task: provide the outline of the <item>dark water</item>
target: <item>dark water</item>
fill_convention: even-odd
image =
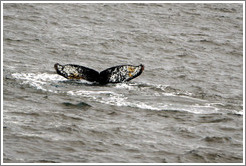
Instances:
[[[198,163],[243,163],[243,10],[243,4],[104,4],[10,4],[3,4],[3,130],[3,161],[7,163],[18,162],[62,162],[77,163],[81,162],[108,163],[158,163],[162,162],[175,163],[185,162]],[[112,66],[123,64],[139,65],[141,63],[145,65],[145,70],[142,75],[128,83],[110,84],[103,86],[97,86],[85,81],[69,81],[56,74],[53,66],[56,62],[63,64],[73,63],[89,67],[100,71]]]

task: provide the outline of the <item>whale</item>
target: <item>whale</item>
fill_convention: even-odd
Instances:
[[[62,65],[58,63],[54,64],[54,66],[57,73],[58,74],[68,79],[73,80],[78,80],[83,79],[85,80],[103,85],[110,83],[118,83],[127,82],[141,75],[144,69],[144,65],[142,64],[136,66],[132,65],[120,65],[111,67],[99,72],[93,69],[83,66],[75,64],[68,64]]]

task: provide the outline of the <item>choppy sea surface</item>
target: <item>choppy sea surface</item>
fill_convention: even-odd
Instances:
[[[76,4],[50,4],[28,3],[24,4],[4,3],[3,8],[3,119],[3,163],[153,163],[243,163],[243,121],[244,117],[243,90],[243,4],[235,3],[231,4],[227,3],[188,3],[170,3],[88,4],[84,3]],[[141,63],[145,65],[145,69],[142,75],[126,83],[110,84],[103,86],[99,86],[83,80],[79,81],[68,80],[56,74],[54,68],[54,63],[67,64],[76,64],[92,68],[99,71],[113,66],[125,64],[139,65]]]

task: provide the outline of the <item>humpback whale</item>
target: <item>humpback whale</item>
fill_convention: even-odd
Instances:
[[[108,83],[117,83],[126,82],[131,80],[137,77],[142,73],[144,69],[144,65],[141,64],[137,66],[129,65],[121,65],[112,67],[99,72],[93,69],[86,67],[74,64],[70,64],[62,65],[58,63],[57,62],[54,66],[54,67],[57,73],[58,74],[68,79],[76,79],[74,80],[83,79],[91,82],[95,82],[104,85]]]

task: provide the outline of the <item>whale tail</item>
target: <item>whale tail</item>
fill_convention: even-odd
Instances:
[[[59,65],[61,64],[55,63],[54,67],[57,73],[58,74],[68,79],[84,79],[91,82],[96,82],[100,84],[115,83],[126,82],[131,80],[137,77],[143,72],[144,68],[142,64],[138,66],[129,65],[125,65],[115,66],[102,71],[100,73],[95,70],[86,67],[73,64]]]

